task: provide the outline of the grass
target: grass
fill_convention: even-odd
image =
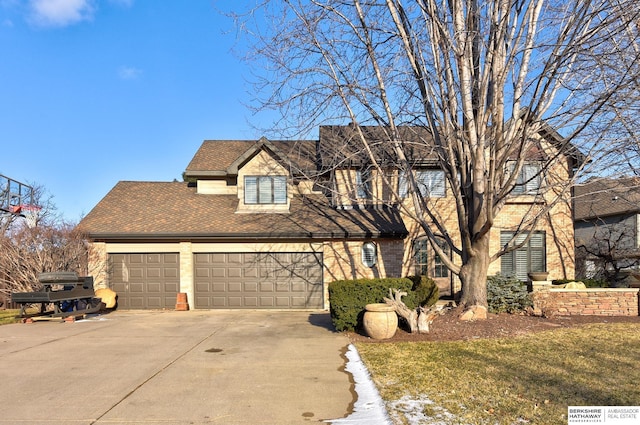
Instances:
[[[407,404],[393,405],[393,401],[422,399],[421,414],[438,420],[440,424],[515,424],[526,423],[548,425],[567,423],[567,406],[637,406],[640,400],[640,324],[599,324],[574,328],[553,330],[510,339],[492,339],[452,342],[395,343],[356,343],[357,348],[391,414],[398,423],[412,423],[400,412]]]
[[[19,322],[20,319],[16,319],[16,316],[18,316],[20,312],[19,308],[18,310],[6,309],[8,310],[0,310],[0,325],[15,323]]]

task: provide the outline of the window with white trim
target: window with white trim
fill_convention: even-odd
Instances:
[[[527,280],[527,274],[531,272],[546,272],[546,266],[545,237],[545,232],[534,232],[529,240],[521,247],[502,256],[501,259],[501,274],[505,276],[516,277],[521,280]],[[514,232],[501,232],[501,245],[503,246],[510,242],[514,236]],[[526,239],[527,234],[518,234],[512,243],[517,246]]]
[[[246,176],[244,179],[244,200],[245,204],[287,204],[287,182],[285,176]]]

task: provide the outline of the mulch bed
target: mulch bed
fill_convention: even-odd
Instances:
[[[552,329],[573,327],[593,323],[631,323],[640,324],[640,316],[558,316],[550,318],[529,315],[504,313],[498,314],[489,314],[486,320],[464,322],[457,320],[461,312],[457,309],[450,309],[435,318],[430,327],[430,332],[426,334],[409,333],[400,327],[393,338],[384,340],[375,340],[368,337],[362,332],[347,332],[349,338],[354,342],[368,342],[375,343],[400,342],[470,340],[484,338],[497,338],[517,336]]]

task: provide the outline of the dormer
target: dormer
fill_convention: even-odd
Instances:
[[[204,195],[232,195],[238,198],[237,213],[265,212],[288,213],[293,190],[293,181],[287,156],[271,142],[264,137],[257,141],[205,141],[196,154],[185,171],[185,179],[196,184],[196,193]],[[281,144],[286,142],[276,142]]]
[[[277,150],[267,140],[263,138],[232,165],[237,177],[237,187],[238,205],[237,212],[241,213],[260,212],[275,212],[280,213],[289,211],[291,195],[293,192],[291,176]]]

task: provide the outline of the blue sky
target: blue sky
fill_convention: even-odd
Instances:
[[[268,122],[257,123],[245,105],[250,99],[247,81],[251,71],[230,52],[236,41],[232,22],[218,11],[217,7],[230,8],[231,1],[215,4],[210,0],[0,0],[0,173],[19,181],[43,185],[53,197],[53,201],[65,218],[74,222],[87,214],[119,180],[170,181],[178,179],[203,139],[253,139],[262,135],[249,124],[268,126]]]

